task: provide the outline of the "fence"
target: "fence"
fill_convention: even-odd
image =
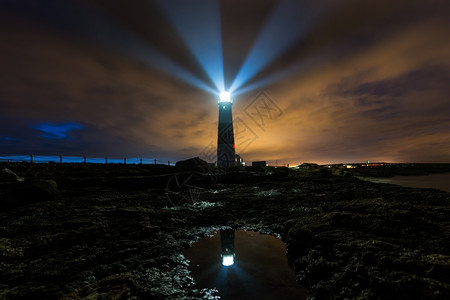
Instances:
[[[24,155],[15,155],[11,156],[0,156],[0,162],[18,162],[41,163],[48,163],[52,162],[57,163],[87,163],[106,164],[110,163],[133,164],[157,164],[176,165],[168,161],[161,161],[155,158],[127,158],[125,157],[121,159],[104,157],[98,158],[100,157],[73,156],[46,156]]]

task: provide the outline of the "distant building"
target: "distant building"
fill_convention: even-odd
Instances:
[[[315,169],[319,168],[319,165],[315,163],[303,163],[297,167],[300,167],[298,168],[309,169]]]
[[[236,154],[235,155],[235,165],[238,166],[245,166],[245,162],[244,162],[242,157],[240,155]]]
[[[267,162],[265,161],[254,161],[253,163],[252,161],[252,166],[257,167],[265,167],[267,166]]]

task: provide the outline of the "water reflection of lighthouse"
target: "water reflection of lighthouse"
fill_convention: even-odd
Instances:
[[[234,264],[235,251],[234,248],[235,231],[231,229],[227,229],[225,230],[221,230],[220,232],[221,244],[221,249],[222,265],[226,266],[230,266]]]

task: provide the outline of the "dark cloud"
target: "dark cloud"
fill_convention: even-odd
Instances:
[[[403,74],[396,78],[382,80],[375,82],[367,82],[353,88],[353,90],[343,90],[345,83],[341,83],[339,86],[341,89],[340,93],[349,95],[356,94],[361,96],[368,95],[378,97],[388,96],[393,97],[402,97],[415,92],[421,91],[440,90],[446,93],[450,92],[450,87],[447,85],[450,80],[450,71],[436,65],[435,67],[429,68],[416,69],[411,72]]]
[[[198,155],[217,142],[217,117],[216,96],[188,83],[188,74],[210,85],[208,77],[175,28],[154,1],[93,0],[89,1],[11,1],[2,1],[0,8],[0,66],[0,154],[33,154],[112,156],[142,156],[173,160]],[[450,77],[450,5],[448,1],[367,1],[347,0],[343,1],[318,1],[309,9],[319,11],[303,35],[247,83],[259,87],[236,96],[233,112],[247,130],[239,136],[241,141],[252,141],[236,147],[246,160],[278,160],[279,164],[309,161],[322,163],[375,160],[392,161],[449,162],[450,158],[450,89],[448,84]],[[234,1],[220,1],[225,76],[229,84],[238,71],[279,2],[270,0]],[[245,112],[260,90],[264,90],[283,113],[277,118],[266,118],[263,129]],[[43,124],[79,124],[82,128],[68,132],[66,139],[54,134],[46,137],[36,126]],[[295,30],[286,28],[286,38]],[[305,11],[298,11],[299,17],[305,15]]]

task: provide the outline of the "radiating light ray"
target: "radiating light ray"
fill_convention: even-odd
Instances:
[[[217,88],[219,92],[225,91],[222,47],[221,22],[219,4],[217,0],[198,0],[194,1],[178,0],[158,0],[157,2],[182,37],[184,41]]]
[[[285,52],[300,37],[306,33],[313,23],[319,11],[317,7],[313,7],[313,2],[296,0],[282,0],[268,19],[246,59],[241,67],[230,88],[230,93],[236,90],[254,76],[271,62]]]
[[[336,45],[332,48],[329,48],[320,52],[316,52],[311,56],[306,57],[298,62],[294,63],[289,66],[271,74],[255,82],[248,85],[245,85],[233,92],[233,95],[237,96],[244,93],[259,89],[265,86],[275,83],[293,76],[299,76],[303,74],[321,66],[331,59],[336,59],[336,53],[343,53],[345,50],[345,45]]]
[[[188,71],[163,54],[132,32],[126,29],[110,18],[96,10],[81,3],[68,0],[63,1],[55,0],[42,0],[38,1],[20,0],[4,0],[10,9],[16,10],[30,18],[46,25],[51,25],[56,28],[83,38],[134,59],[149,66],[153,67],[168,75],[211,93],[218,94],[215,90]]]
[[[163,72],[169,75],[213,94],[217,94],[217,91],[212,88],[208,85],[199,79],[191,73],[174,62],[166,56],[152,47],[143,45],[139,46],[139,41],[135,39],[135,43],[133,49],[126,50],[126,53],[130,54],[136,59],[138,59],[142,62],[154,67]]]
[[[308,60],[303,60],[294,64],[293,64],[286,68],[282,69],[251,84],[244,86],[233,92],[235,96],[248,92],[259,89],[263,87],[280,81],[288,78],[292,76],[298,76],[312,69],[318,65],[325,60],[324,55],[320,55],[312,58],[308,58]]]

